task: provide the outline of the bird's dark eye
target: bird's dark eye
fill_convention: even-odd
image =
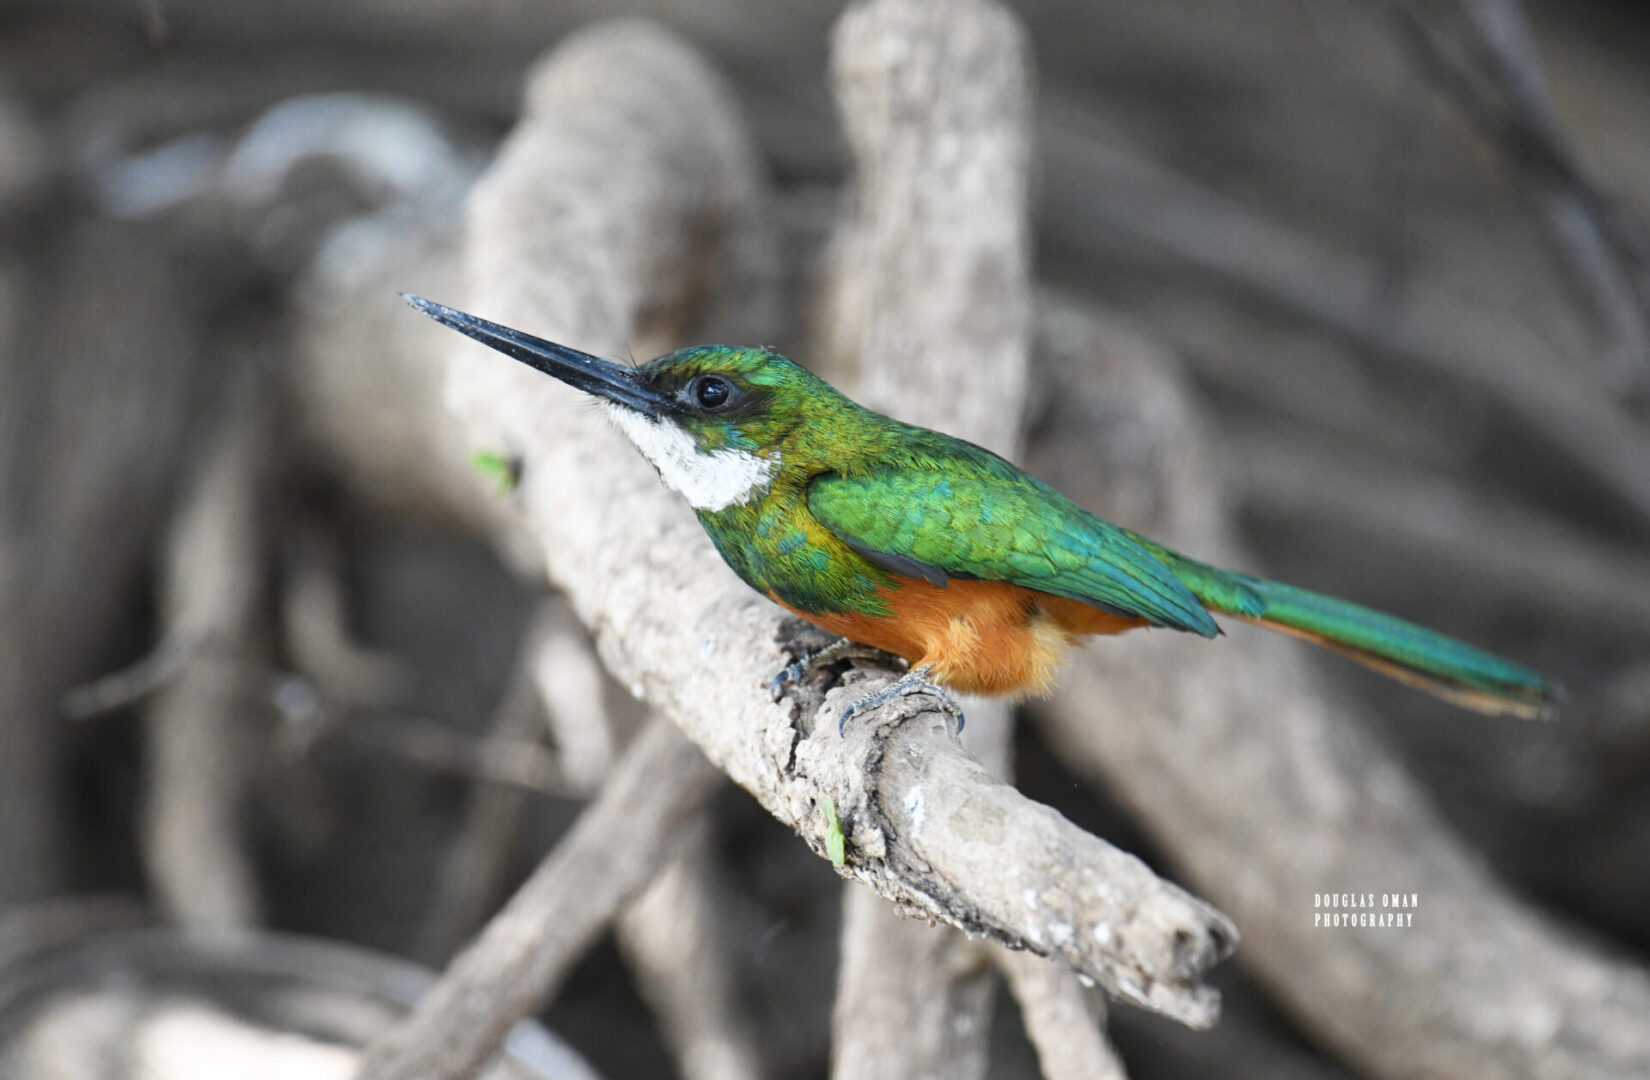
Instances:
[[[715,410],[728,403],[732,395],[732,387],[728,380],[716,375],[704,375],[695,380],[692,389],[693,397],[701,407],[707,410]]]

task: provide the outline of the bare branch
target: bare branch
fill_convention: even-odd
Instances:
[[[186,637],[180,632],[168,633],[148,654],[128,666],[102,676],[91,682],[70,689],[62,696],[61,709],[65,717],[71,720],[83,720],[137,703],[172,680],[207,643],[199,638]]]
[[[895,1080],[917,1076],[976,1080],[986,1075],[989,1028],[995,976],[981,945],[948,928],[937,928],[897,915],[882,898],[861,887],[846,892],[842,934],[843,952],[833,1024],[832,1077]]]
[[[668,721],[655,720],[637,737],[602,790],[558,846],[474,942],[457,957],[434,987],[427,991],[407,1019],[370,1047],[359,1080],[459,1080],[472,1075],[496,1050],[509,1028],[543,1001],[625,901],[642,889],[668,858],[686,820],[713,787],[718,773]]]
[[[1192,1024],[1213,1022],[1217,998],[1199,983],[1208,967],[1229,953],[1237,936],[1228,921],[1145,867],[990,777],[959,751],[943,712],[897,721],[919,698],[890,704],[837,737],[836,717],[851,698],[885,681],[856,670],[825,698],[775,707],[765,689],[786,660],[789,620],[731,576],[690,514],[576,392],[463,342],[455,342],[448,396],[476,443],[521,457],[520,504],[550,571],[596,639],[602,659],[621,682],[681,725],[718,765],[824,854],[824,797],[841,809],[852,853],[847,871],[905,907],[968,931],[1059,957],[1115,991]],[[697,61],[659,31],[638,24],[607,24],[571,39],[533,79],[527,116],[472,199],[468,252],[475,312],[590,351],[618,353],[641,311],[672,311],[687,272],[715,265],[693,242],[715,234],[715,223],[758,200],[751,156],[723,95]]]
[[[885,0],[850,8],[838,24],[833,45],[834,86],[857,171],[851,216],[834,243],[824,326],[827,350],[862,402],[923,426],[941,426],[1003,453],[1013,453],[1019,436],[1031,318],[1028,202],[1031,110],[1030,58],[1018,19],[994,4],[945,0]]]
[[[511,718],[507,731],[497,730],[478,738],[437,720],[404,713],[378,713],[354,710],[340,713],[318,733],[341,737],[363,748],[396,756],[420,767],[554,797],[573,798],[589,793],[587,786],[570,784],[563,776],[558,756],[535,737],[540,726],[535,715],[529,714],[530,723],[523,729]],[[510,714],[520,710],[511,706]]]
[[[1072,971],[1027,953],[998,951],[995,956],[1019,1005],[1029,1039],[1037,1051],[1044,1080],[1126,1080],[1127,1074],[1117,1052],[1105,1035],[1105,1004],[1097,993],[1084,987]]]

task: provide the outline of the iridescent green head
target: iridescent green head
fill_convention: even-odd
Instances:
[[[833,388],[784,356],[767,349],[712,345],[678,350],[635,368],[613,363],[429,301],[403,294],[411,305],[440,322],[535,368],[605,400],[617,425],[655,466],[668,485],[685,496],[696,509],[714,512],[759,497],[782,467],[781,448],[793,430],[827,401],[847,402]]]

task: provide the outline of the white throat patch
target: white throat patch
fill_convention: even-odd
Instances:
[[[716,512],[735,504],[748,502],[759,490],[765,489],[779,468],[779,462],[738,449],[724,449],[709,453],[702,452],[688,433],[671,423],[653,420],[633,410],[617,405],[609,405],[609,413],[616,424],[649,461],[653,463],[668,486],[685,497],[695,509]]]

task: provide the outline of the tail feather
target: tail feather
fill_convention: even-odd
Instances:
[[[1529,669],[1410,622],[1345,601],[1288,585],[1221,570],[1175,556],[1169,564],[1200,600],[1218,611],[1322,645],[1392,678],[1480,712],[1515,715],[1533,719],[1556,718],[1563,695],[1560,688]]]

